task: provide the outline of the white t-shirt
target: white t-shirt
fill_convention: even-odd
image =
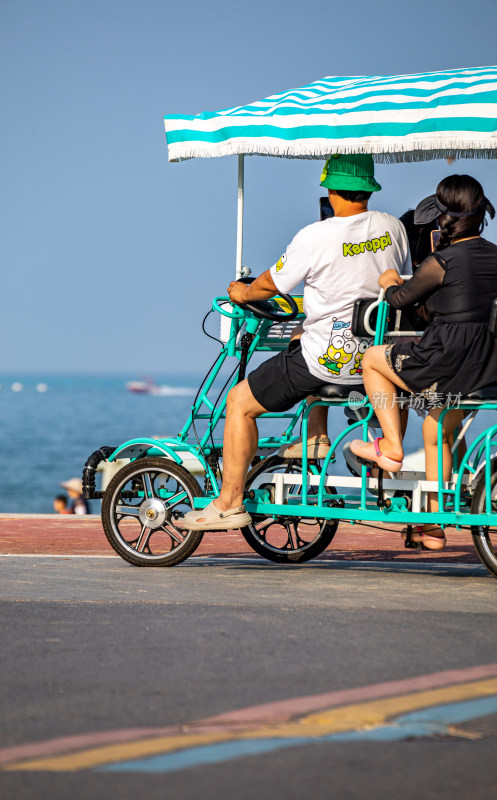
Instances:
[[[411,274],[411,265],[408,242],[405,228],[400,221],[387,213],[371,210],[349,217],[334,217],[309,225],[298,232],[283,255],[270,271],[279,292],[288,294],[304,280],[303,309],[306,316],[301,342],[302,350],[309,372],[327,382],[345,384],[362,382],[361,360],[372,340],[355,338],[350,332],[354,302],[360,298],[376,298],[379,292],[378,277],[387,269],[393,268],[401,274]]]

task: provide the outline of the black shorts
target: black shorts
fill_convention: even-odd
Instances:
[[[248,383],[254,397],[268,412],[285,412],[302,400],[313,394],[319,395],[320,390],[333,382],[327,382],[311,374],[304,359],[299,341],[293,341],[287,350],[281,352],[266,361],[248,375]],[[350,385],[350,389],[357,388],[357,385]]]

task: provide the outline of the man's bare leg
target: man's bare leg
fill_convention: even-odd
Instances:
[[[308,433],[308,440],[318,439],[322,436],[327,436],[328,406],[315,406],[309,413],[307,433]],[[310,395],[307,399],[308,406],[317,399]]]
[[[266,413],[266,409],[257,402],[252,393],[247,380],[243,380],[228,393],[223,448],[223,481],[220,495],[215,499],[214,505],[223,512],[242,504],[245,484],[248,471],[251,463],[256,453],[258,441],[258,432],[256,420],[261,414]]]
[[[318,439],[322,436],[327,436],[328,407],[324,406],[317,406],[311,410],[308,417],[308,440]],[[303,326],[301,325],[295,327],[290,339],[291,342],[299,340],[303,333]],[[317,399],[311,395],[307,399],[307,404],[309,405]]]

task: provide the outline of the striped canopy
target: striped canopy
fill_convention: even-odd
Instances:
[[[193,158],[232,155],[261,155],[294,158],[324,159],[333,153],[371,153],[377,162],[422,160],[453,157],[497,157],[497,67],[481,67],[411,75],[364,77],[327,77],[301,88],[278,94],[252,104],[198,115],[166,115],[165,120],[169,160],[178,161]]]

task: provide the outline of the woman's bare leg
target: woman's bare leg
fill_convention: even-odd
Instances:
[[[438,481],[438,446],[437,442],[438,420],[443,408],[435,408],[430,411],[423,424],[423,435],[426,458],[426,479],[432,481]],[[446,413],[443,422],[442,446],[443,460],[443,481],[449,481],[452,470],[452,457],[451,446],[453,442],[453,431],[461,424],[466,412],[454,409]],[[427,511],[432,512],[439,510],[437,494],[429,492],[428,496]]]
[[[387,363],[385,357],[386,345],[370,347],[364,355],[363,364],[364,383],[367,394],[382,428],[383,436],[381,450],[384,455],[396,461],[403,461],[402,430],[400,412],[397,400],[396,386],[406,389],[409,393],[408,388]]]

